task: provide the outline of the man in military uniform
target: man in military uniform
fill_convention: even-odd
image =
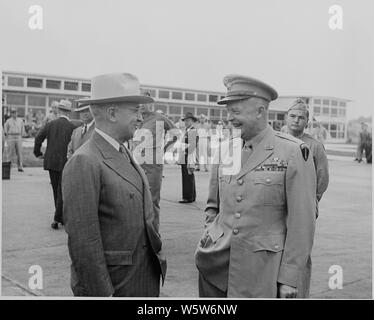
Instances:
[[[252,78],[236,75],[229,75],[224,78],[224,83],[227,88],[227,96],[217,103],[227,105],[228,114],[234,128],[241,132],[241,139],[235,137],[222,145],[221,162],[213,166],[206,210],[206,221],[205,230],[195,253],[195,259],[199,274],[199,297],[291,298],[308,296],[311,269],[308,263],[312,248],[315,226],[316,177],[312,158],[306,145],[291,136],[274,131],[268,124],[267,114],[269,102],[277,98],[277,92],[267,84]],[[241,158],[241,164],[237,170],[225,170],[229,153]],[[238,139],[240,143],[234,143]]]
[[[329,176],[328,161],[323,144],[304,131],[308,124],[309,118],[309,112],[307,106],[302,99],[297,99],[289,109],[287,115],[287,132],[293,136],[301,140],[307,144],[311,152],[315,168],[317,181],[316,200],[317,209],[316,214],[318,218],[318,203],[321,199],[323,194],[327,189],[329,181]]]

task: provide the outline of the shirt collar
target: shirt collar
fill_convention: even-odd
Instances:
[[[259,132],[256,136],[249,140],[245,141],[245,146],[252,146],[252,149],[254,149],[263,139],[269,131],[272,128],[268,125],[267,124],[266,128]]]
[[[95,131],[100,135],[110,144],[118,151],[119,151],[120,145],[121,144],[112,137],[106,133],[101,130],[97,128],[95,128]],[[122,145],[126,148],[126,147],[123,143]]]
[[[91,127],[94,122],[94,118],[91,122],[86,125],[87,127],[87,131],[88,131],[90,127]]]

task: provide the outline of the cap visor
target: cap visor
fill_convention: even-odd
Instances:
[[[154,99],[150,97],[146,96],[124,96],[120,97],[102,99],[90,99],[92,100],[82,99],[77,100],[75,101],[79,103],[90,104],[98,104],[102,103],[119,102],[132,102],[141,104],[150,103],[154,102]]]
[[[223,99],[217,102],[217,104],[222,105],[224,105],[228,103],[229,102],[242,100],[250,98],[250,96],[228,96]]]

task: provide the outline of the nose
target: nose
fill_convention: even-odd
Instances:
[[[143,116],[141,112],[142,111],[138,111],[137,116],[137,121],[142,122],[143,122]]]
[[[233,113],[229,112],[228,113],[227,120],[229,121],[233,121],[234,120]]]

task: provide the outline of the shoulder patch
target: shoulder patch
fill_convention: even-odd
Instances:
[[[304,159],[306,161],[308,160],[309,154],[310,152],[308,146],[304,143],[300,145],[301,152]]]

